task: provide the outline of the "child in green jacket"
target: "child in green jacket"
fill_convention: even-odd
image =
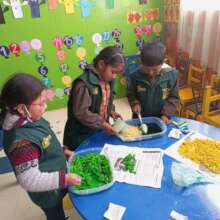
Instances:
[[[4,85],[1,92],[0,103],[0,124],[3,130],[3,140],[4,150],[10,161],[18,182],[27,192],[31,200],[43,210],[48,220],[66,220],[63,208],[62,200],[66,193],[68,186],[77,185],[81,184],[81,178],[73,173],[67,173],[66,160],[65,156],[70,156],[70,151],[64,151],[54,133],[51,129],[48,122],[42,117],[46,108],[47,94],[46,90],[40,80],[31,75],[20,73],[12,76]]]
[[[176,69],[172,68],[163,68],[163,64],[165,56],[165,48],[163,44],[154,42],[152,43],[145,44],[141,51],[140,57],[141,59],[141,65],[137,72],[131,74],[130,79],[130,84],[128,90],[128,99],[133,113],[133,117],[137,117],[136,113],[141,112],[142,117],[146,117],[151,116],[160,117],[168,125],[170,116],[176,113],[179,100],[178,91],[178,73]]]
[[[74,150],[86,139],[91,135],[100,130],[103,130],[110,134],[114,133],[113,127],[108,122],[110,116],[116,119],[122,116],[114,111],[113,101],[115,93],[114,90],[114,81],[117,75],[123,71],[124,67],[124,59],[120,50],[113,46],[109,46],[100,51],[100,52],[94,59],[92,65],[87,65],[85,70],[78,78],[73,81],[68,103],[68,118],[65,126],[64,135],[64,145],[68,147],[70,150]]]

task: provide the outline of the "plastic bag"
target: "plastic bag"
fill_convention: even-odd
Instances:
[[[191,184],[203,182],[205,181],[205,177],[202,174],[195,170],[181,163],[173,162],[171,166],[171,170],[172,178],[175,184],[179,186],[186,187],[190,186]]]

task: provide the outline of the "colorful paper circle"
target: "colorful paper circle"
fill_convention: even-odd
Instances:
[[[64,63],[62,63],[61,65],[60,63],[59,70],[63,73],[64,73],[68,72],[69,68],[68,64]]]
[[[57,97],[61,99],[63,98],[64,94],[64,93],[63,89],[59,88],[58,87],[55,91],[55,93],[56,97]]]
[[[30,53],[31,47],[30,42],[26,41],[21,41],[23,42],[19,42],[21,43],[19,44],[22,51],[28,54]]]
[[[65,36],[63,40],[64,43],[67,48],[70,49],[74,42],[74,41],[73,37],[69,36]]]
[[[64,43],[62,37],[58,36],[57,36],[53,39],[52,44],[59,50],[60,50]]]
[[[52,82],[49,78],[45,77],[44,76],[42,80],[41,78],[42,83],[48,88],[50,88],[52,86]]]
[[[72,82],[72,78],[70,76],[66,75],[62,77],[62,83],[63,83],[65,87],[71,87]]]
[[[41,64],[43,64],[44,63],[46,58],[45,59],[45,55],[41,53],[37,53],[35,56],[36,61]]]
[[[98,33],[95,33],[94,35],[93,33],[92,40],[96,45],[100,45],[100,44],[102,40],[102,35]]]
[[[58,50],[56,54],[57,58],[60,62],[64,62],[64,60],[65,60],[67,55],[66,55],[65,51],[61,50]]]
[[[19,44],[15,43],[11,43],[9,46],[9,48],[10,52],[16,56],[19,56],[20,52],[20,48]]]
[[[1,45],[3,46],[0,46],[0,56],[1,54],[4,58],[8,59],[6,58],[9,58],[10,52],[9,48],[5,46]]]
[[[38,39],[32,39],[30,43],[31,46],[34,50],[39,51],[41,50],[42,46],[42,42]]]
[[[48,68],[45,66],[39,66],[38,69],[39,74],[43,75],[41,76],[46,76],[48,72]]]
[[[78,48],[76,51],[76,55],[80,60],[84,60],[84,58],[86,55],[86,49],[82,47]]]

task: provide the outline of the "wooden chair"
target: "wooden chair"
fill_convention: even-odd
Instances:
[[[187,84],[186,86],[179,89],[180,104],[179,107],[179,115],[182,116],[189,118],[197,119],[202,121],[201,112],[202,114],[202,103],[203,91],[206,81],[206,69],[204,68],[197,67],[190,63],[189,68]]]
[[[220,102],[220,93],[213,95],[213,90],[211,86],[206,86],[204,93],[203,99],[203,103],[202,112],[204,121],[213,125],[217,127],[220,127],[220,110],[217,106],[217,108],[212,108],[212,106],[211,106],[213,102]]]

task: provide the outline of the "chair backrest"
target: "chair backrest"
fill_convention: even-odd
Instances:
[[[211,112],[217,112],[215,111],[219,112],[219,109],[211,110],[210,106],[212,102],[220,101],[220,93],[213,95],[212,94],[212,87],[210,86],[206,86],[204,91],[203,102],[202,113],[203,111],[204,116],[208,116]]]
[[[125,75],[128,81],[128,86],[130,83],[130,75],[138,70],[140,66],[141,62],[140,58],[140,54],[135,54],[131,55],[125,56]]]
[[[189,65],[189,69],[187,83],[190,86],[194,86],[199,87],[203,89],[205,87],[206,79],[206,72],[207,72],[206,68],[204,68],[198,67],[192,64]]]

